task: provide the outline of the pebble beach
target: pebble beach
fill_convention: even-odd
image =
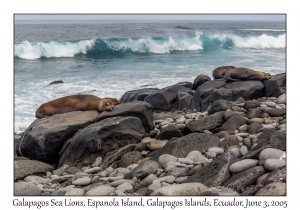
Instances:
[[[59,154],[59,161],[54,164],[48,161],[37,161],[32,154],[24,155],[26,150],[25,145],[22,151],[24,157],[15,156],[14,189],[14,195],[72,196],[165,196],[205,196],[209,195],[220,196],[256,196],[267,195],[271,196],[286,195],[286,94],[284,93],[276,97],[264,97],[248,100],[240,98],[235,101],[231,101],[219,99],[210,105],[206,111],[172,109],[171,111],[153,110],[151,105],[144,101],[137,101],[122,103],[116,106],[108,118],[102,115],[103,120],[80,129],[65,143]],[[72,158],[70,148],[76,153],[75,143],[83,133],[85,129],[95,129],[97,124],[97,129],[115,132],[119,129],[132,129],[137,133],[130,132],[122,133],[126,145],[116,138],[117,134],[110,135],[110,140],[105,140],[101,137],[101,147],[105,154],[84,145],[79,147],[89,148],[90,153],[82,152],[80,157]],[[142,118],[128,111],[133,109],[138,110],[140,105],[150,108],[144,116],[151,114],[148,118],[151,122],[134,121]],[[33,123],[32,130],[27,133],[28,139],[34,138],[35,126],[42,126],[45,119],[38,119]],[[101,115],[95,111],[85,111],[93,118],[101,119]],[[15,133],[15,142],[25,141],[22,136]],[[141,124],[140,128],[132,128],[129,122],[136,124]],[[76,112],[61,114],[69,116],[79,114]],[[125,116],[117,107],[124,107]],[[48,125],[50,128],[49,120],[58,116],[48,117]],[[147,123],[152,125],[151,129],[146,128]],[[42,135],[46,135],[50,131],[43,131]],[[110,130],[110,126],[120,125]],[[112,150],[113,144],[119,144]],[[16,145],[16,156],[19,149]],[[123,95],[133,93],[129,91]]]

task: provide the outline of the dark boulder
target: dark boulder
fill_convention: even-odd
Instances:
[[[224,117],[223,119],[224,113],[224,111],[220,111],[222,112],[217,112],[213,114],[205,116],[201,118],[200,119],[188,124],[187,127],[190,131],[195,132],[202,132],[205,130],[209,130],[214,129],[220,126],[224,123]]]
[[[230,83],[226,83],[225,81],[212,80],[214,81],[209,81],[200,86],[195,92],[191,102],[191,109],[195,109],[202,112],[207,110],[208,106],[218,99],[221,99],[231,101],[235,101],[240,97],[246,100],[255,99],[261,97],[263,94],[263,89],[264,87],[261,81],[239,81]]]
[[[279,117],[286,114],[286,109],[271,108],[266,110],[265,109],[265,113],[266,113],[271,117]]]
[[[286,133],[283,132],[270,129],[266,129],[259,135],[258,140],[259,138],[259,143],[249,151],[246,155],[239,159],[258,159],[261,151],[267,148],[273,148],[281,150],[286,151]]]
[[[234,114],[217,130],[222,131],[234,131],[236,130],[241,126],[247,123],[247,120],[240,114]]]
[[[190,89],[192,89],[193,85],[191,82],[180,82],[175,85],[181,85],[186,87]]]
[[[247,110],[259,107],[260,106],[260,102],[255,100],[247,100],[249,101],[245,101],[244,106],[245,109]]]
[[[255,122],[256,123],[251,123],[251,124],[247,126],[246,132],[248,132],[250,134],[256,134],[262,127],[263,126],[259,123]]]
[[[224,153],[216,158],[211,162],[198,171],[193,175],[186,180],[185,179],[184,183],[188,183],[197,182],[204,184],[209,187],[213,187],[222,186],[225,182],[228,178],[229,180],[230,174],[229,169],[230,165],[239,160],[237,158],[233,153],[229,151]]]
[[[231,107],[231,103],[225,100],[219,99],[220,100],[217,100],[214,102],[212,104],[209,108],[208,111],[209,116],[210,115],[217,112],[222,111],[224,111],[230,108]]]
[[[56,80],[58,81],[54,81],[49,84],[49,85],[58,84],[65,83],[61,80]]]
[[[145,98],[145,101],[151,104],[152,105],[154,110],[161,110],[168,111],[170,110],[173,103],[175,102],[178,92],[184,92],[188,93],[193,94],[192,90],[184,86],[180,85],[172,85],[159,90],[159,91],[150,95]]]
[[[112,111],[105,111],[99,114],[99,116],[93,121],[97,122],[107,118],[119,116],[128,117],[126,116],[131,116],[138,117],[141,121],[147,133],[154,129],[153,118],[153,109],[151,105],[149,103],[145,102],[137,101],[133,101],[135,102],[130,102],[122,104],[116,105]]]
[[[110,152],[105,155],[107,156],[104,157],[102,162],[99,167],[103,169],[105,169],[111,165],[115,162],[121,159],[123,155],[131,151],[133,151],[136,145],[137,144],[130,144],[121,148]]]
[[[74,111],[76,112],[71,112],[52,116],[40,119],[35,120],[28,128],[24,133],[17,148],[17,154],[21,156],[51,164],[57,163],[59,157],[59,153],[64,143],[70,138],[80,129],[93,123],[93,120],[100,114],[96,111]]]
[[[278,74],[271,77],[271,79],[263,81],[264,89],[264,96],[267,97],[278,97],[284,93],[286,93],[286,73],[281,73],[283,74]]]
[[[144,101],[144,100],[147,96],[152,94],[158,91],[160,89],[156,88],[145,88],[141,89],[128,91],[123,94],[120,99],[120,102],[123,103],[135,101]]]
[[[256,166],[234,175],[227,180],[223,185],[234,190],[238,192],[241,192],[241,190],[244,190],[247,186],[255,184],[258,178],[264,174],[266,173],[266,172],[263,166]]]
[[[127,153],[122,156],[119,162],[119,167],[123,167],[125,168],[130,165],[133,164],[134,164],[141,159],[142,159],[142,154],[140,152],[136,151],[132,151]]]
[[[262,113],[261,110],[257,109],[253,109],[249,110],[247,114],[247,118],[251,119],[254,118],[259,118]]]
[[[271,172],[262,180],[261,184],[263,185],[267,185],[271,183],[278,182],[284,182],[285,184],[286,180],[286,165],[284,165],[282,166],[277,168]]]
[[[189,93],[178,91],[175,103],[173,104],[172,108],[180,110],[186,110],[190,109],[191,99],[192,99],[192,95],[189,94]]]
[[[192,133],[177,139],[168,141],[167,144],[156,153],[155,154],[152,159],[156,161],[158,161],[158,159],[161,155],[165,154],[169,154],[179,158],[187,156],[189,152],[196,150],[202,152],[203,152],[208,149],[208,148],[217,146],[219,143],[219,138],[215,136],[203,133]]]
[[[221,97],[217,98],[215,96],[215,100],[208,102],[208,104],[206,103],[202,104],[203,101],[208,98],[212,96],[210,95],[214,95],[214,91],[218,89],[227,84],[225,81],[217,80],[213,80],[215,81],[209,81],[205,83],[195,91],[191,102],[191,108],[192,110],[195,109],[198,111],[206,111],[209,105],[215,101],[219,99],[229,100],[226,98]],[[201,107],[204,106],[203,108]]]
[[[169,140],[173,138],[174,137],[181,137],[184,135],[175,127],[176,126],[172,124],[170,125],[169,125],[165,128],[160,131],[160,132],[156,137],[156,139],[163,140]]]
[[[70,139],[64,144],[64,146],[60,152],[59,166],[66,164],[70,166],[76,165],[80,160],[96,153],[99,156],[103,156],[109,152],[120,148],[125,146],[129,144],[135,144],[139,142],[144,136],[145,132],[144,128],[139,118],[135,117],[112,117],[90,125],[79,131]]]
[[[156,171],[160,166],[158,162],[152,160],[148,160],[142,163],[137,167],[132,170],[129,174],[127,174],[125,178],[133,179],[131,178],[136,177],[138,179],[142,179],[151,174],[155,173]]]

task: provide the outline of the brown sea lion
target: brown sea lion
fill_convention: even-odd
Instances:
[[[223,79],[226,72],[228,71],[237,68],[234,66],[222,66],[217,68],[213,71],[212,75],[214,79]]]
[[[241,68],[236,68],[226,72],[225,77],[225,81],[228,82],[246,80],[257,80],[261,81],[270,79],[271,77],[271,75],[270,74],[259,71],[256,71],[248,68],[240,67]]]
[[[72,96],[67,96],[53,100],[43,104],[37,109],[36,114],[36,118],[42,118],[47,116],[51,116],[57,114],[65,113],[73,111],[85,111],[89,110],[106,111],[110,111],[112,110],[114,105],[120,104],[119,100],[118,100],[114,98],[100,98],[96,96],[92,95],[70,95]]]
[[[192,89],[195,90],[201,85],[206,82],[209,81],[211,81],[211,78],[205,75],[201,75],[203,74],[199,75],[194,79],[194,80]]]

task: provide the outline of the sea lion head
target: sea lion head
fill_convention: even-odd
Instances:
[[[113,108],[113,104],[111,100],[107,99],[101,99],[98,103],[98,111],[112,111]]]
[[[267,73],[265,73],[264,76],[265,79],[267,80],[271,78],[271,75]]]

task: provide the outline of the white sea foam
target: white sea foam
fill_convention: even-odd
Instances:
[[[163,54],[170,53],[173,51],[195,51],[204,49],[204,47],[208,49],[212,46],[214,50],[216,45],[223,47],[231,48],[235,47],[240,48],[255,48],[259,49],[272,48],[285,48],[285,33],[278,36],[274,36],[263,34],[259,36],[245,36],[245,37],[232,34],[226,34],[222,33],[218,34],[205,34],[196,31],[195,35],[184,36],[180,37],[174,37],[170,36],[165,38],[155,39],[157,38],[122,39],[94,40],[96,39],[77,41],[79,42],[58,42],[54,41],[48,42],[36,42],[32,43],[27,41],[15,44],[15,56],[25,59],[35,59],[43,57],[74,57],[75,55],[80,53],[85,54],[93,48],[95,54],[100,53],[104,55],[113,52],[121,52],[130,51],[136,53],[146,53]]]
[[[146,53],[148,52],[158,54],[170,53],[172,51],[184,51],[189,50],[191,51],[203,49],[202,45],[202,41],[199,38],[200,34],[190,38],[177,38],[169,37],[166,39],[160,40],[156,40],[151,38],[143,39],[129,39],[120,41],[116,41],[106,40],[105,42],[109,48],[113,50],[114,51],[120,51],[120,52],[124,51],[129,50],[136,53]]]
[[[284,32],[287,30],[283,29],[241,29],[239,30],[253,31],[267,31],[280,32]]]
[[[214,40],[218,40],[221,42],[221,46],[229,40],[233,42],[234,47],[241,48],[253,48],[257,49],[276,48],[285,48],[285,34],[284,34],[277,36],[272,36],[264,34],[263,34],[259,36],[247,36],[243,37],[232,34],[214,34],[208,36],[211,41]]]
[[[15,44],[15,56],[17,56],[24,59],[36,59],[44,56],[45,57],[49,58],[50,57],[74,57],[74,55],[81,53],[85,54],[94,44],[95,40],[91,39],[92,40],[83,40],[76,42],[58,42],[54,41],[48,42],[36,42],[32,43],[27,41],[24,41],[18,44]]]
[[[247,37],[241,38],[243,37],[233,36],[231,37],[233,41],[235,46],[239,48],[254,48],[258,49],[275,48],[285,48],[285,34],[280,35],[276,37],[267,35],[265,34],[260,35],[262,36],[254,37]]]

